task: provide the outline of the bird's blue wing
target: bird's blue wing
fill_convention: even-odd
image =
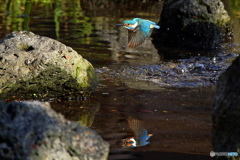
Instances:
[[[149,22],[152,26],[153,24],[153,28],[159,29],[160,27],[160,26],[156,24],[157,23],[147,20],[143,20],[147,22]]]

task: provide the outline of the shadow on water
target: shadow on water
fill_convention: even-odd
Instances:
[[[114,27],[114,24],[121,22],[125,19],[131,19],[135,17],[139,17],[158,22],[163,4],[163,1],[156,0],[134,1],[117,0],[115,1],[107,0],[57,1],[41,1],[35,0],[33,4],[26,0],[9,0],[8,3],[0,1],[0,35],[2,39],[8,33],[17,30],[29,30],[42,36],[47,36],[58,40],[71,47],[88,60],[98,69],[98,74],[101,81],[98,87],[91,95],[59,98],[57,97],[48,97],[53,108],[57,111],[65,115],[66,118],[76,121],[89,127],[97,132],[112,145],[109,160],[122,159],[136,159],[140,160],[155,159],[182,159],[186,160],[197,159],[201,160],[210,159],[209,153],[212,149],[211,144],[211,109],[214,92],[214,88],[185,89],[173,89],[169,88],[151,89],[155,87],[150,81],[144,89],[138,89],[130,85],[125,84],[120,78],[116,78],[114,71],[119,69],[127,65],[136,66],[146,64],[158,64],[164,61],[174,61],[180,59],[186,59],[193,56],[213,56],[219,50],[202,52],[196,51],[190,51],[165,48],[158,50],[152,44],[151,39],[147,39],[140,47],[134,49],[126,47],[127,37],[126,29]],[[223,48],[228,52],[232,52],[239,53],[239,47],[233,48],[229,47]],[[237,27],[235,33],[239,33],[239,19],[234,18],[234,22]],[[225,6],[231,9],[234,5],[232,0],[230,4],[225,0]],[[113,70],[110,74],[106,74],[101,69],[109,69]],[[240,9],[235,7],[232,14],[238,14]],[[234,37],[236,45],[240,42],[238,35]],[[32,99],[21,96],[26,100]],[[18,97],[12,97],[12,99],[18,99]],[[237,4],[240,2],[235,0]]]

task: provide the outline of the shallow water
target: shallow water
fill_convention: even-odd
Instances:
[[[126,65],[158,64],[164,61],[170,61],[180,58],[171,53],[169,57],[163,57],[154,47],[149,38],[141,47],[134,49],[125,48],[126,40],[126,31],[113,26],[125,19],[130,19],[136,17],[145,18],[154,21],[158,23],[163,2],[159,1],[131,2],[98,1],[98,2],[84,0],[80,2],[76,1],[61,1],[57,2],[47,1],[36,1],[30,5],[17,0],[15,1],[10,1],[10,7],[0,0],[0,35],[2,39],[8,33],[17,30],[29,30],[42,36],[47,36],[58,40],[78,51],[83,57],[90,61],[97,70],[100,80],[100,84],[92,94],[81,97],[73,97],[54,98],[50,100],[53,109],[61,113],[67,118],[71,120],[78,121],[94,130],[98,133],[111,144],[111,148],[109,160],[122,159],[150,160],[159,159],[176,159],[180,160],[201,159],[210,159],[209,153],[212,149],[211,144],[211,108],[214,96],[214,87],[210,88],[188,89],[166,88],[155,89],[154,84],[149,82],[137,87],[131,86],[115,76],[114,74],[108,75],[104,70],[110,69],[114,71]],[[126,138],[134,136],[137,137],[144,129],[150,134],[154,134],[149,139],[150,143],[144,146],[134,147],[129,147],[122,141]],[[213,52],[199,52],[200,55],[211,55]],[[186,58],[191,53],[185,54],[182,57]],[[168,50],[168,52],[174,53],[176,50]],[[238,48],[234,50],[238,53]]]
[[[109,160],[122,159],[197,159],[210,159],[209,153],[212,149],[211,144],[211,114],[212,98],[214,95],[214,89],[166,89],[151,91],[134,89],[130,89],[120,82],[108,80],[102,82],[103,86],[106,82],[108,85],[104,87],[99,87],[90,97],[86,97],[85,102],[74,100],[61,100],[61,102],[52,102],[53,108],[62,113],[71,120],[78,121],[83,118],[82,113],[90,107],[91,112],[88,118],[91,122],[84,121],[86,126],[91,124],[91,128],[101,135],[111,144],[111,148]],[[150,144],[135,148],[131,147],[125,149],[123,139],[137,135],[139,129],[146,129],[149,133],[154,135],[149,140]]]

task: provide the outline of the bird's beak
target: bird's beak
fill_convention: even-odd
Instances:
[[[123,24],[115,24],[116,27],[123,26],[125,25]]]

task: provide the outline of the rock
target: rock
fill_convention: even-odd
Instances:
[[[197,56],[189,57],[189,59],[181,59],[177,61],[167,62],[162,62],[161,64],[155,65],[127,66],[122,68],[119,72],[122,82],[124,82],[126,86],[130,88],[145,89],[154,89],[166,87],[187,88],[212,87],[214,87],[219,76],[231,63],[238,55],[231,53],[223,53],[225,52],[216,54],[214,57],[206,56]],[[115,75],[118,72],[114,71]]]
[[[75,51],[71,48],[53,39],[33,34],[35,33],[24,31],[19,32],[13,32],[0,41],[0,76],[1,80],[0,85],[0,93],[7,93],[10,95],[16,94],[16,92],[49,94],[53,92],[58,95],[65,94],[74,90],[78,91],[80,90],[93,89],[97,82],[94,69],[91,64]]]
[[[240,69],[239,71],[240,65],[240,56],[234,60],[231,66],[224,72],[220,76],[217,84],[217,88],[213,108],[212,121],[213,119],[213,132],[212,130],[213,137],[212,141],[213,145],[213,150],[216,152],[236,152],[240,153],[240,127],[239,129],[240,123]],[[216,159],[229,159],[226,157],[216,157]]]
[[[158,24],[162,27],[153,33],[153,43],[157,48],[162,47],[180,47],[194,49],[214,49],[220,46],[225,39],[231,35],[232,31],[230,20],[230,18],[227,13],[222,2],[219,0],[168,0],[164,6],[161,14],[161,18]]]
[[[36,101],[16,102],[7,103],[0,101],[0,125],[1,129],[0,136],[0,159],[31,160],[61,159],[68,160],[106,160],[108,156],[109,144],[93,131],[76,123],[67,120],[61,115],[51,109],[49,103],[45,103]]]

